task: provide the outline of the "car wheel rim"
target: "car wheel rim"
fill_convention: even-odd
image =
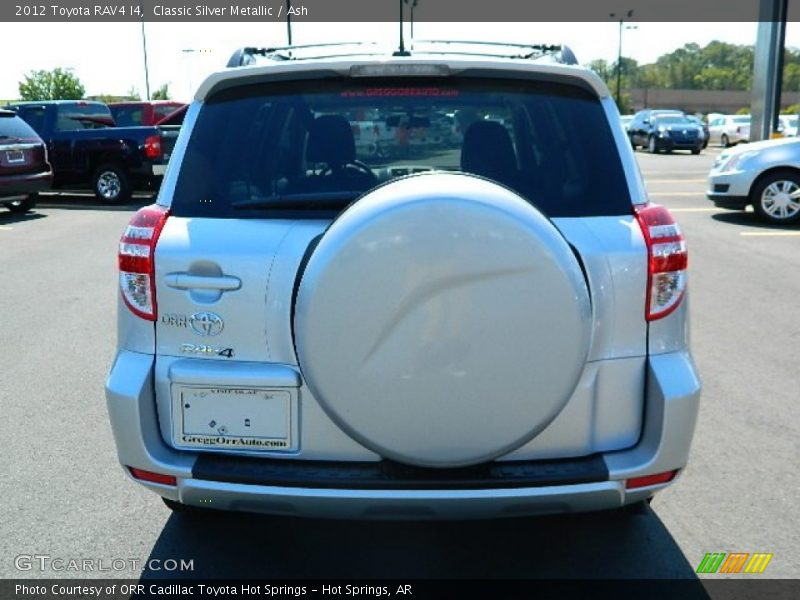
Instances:
[[[121,184],[119,176],[116,173],[108,171],[110,172],[103,172],[98,178],[97,189],[101,196],[106,199],[111,199],[115,198],[120,194]]]
[[[774,182],[767,186],[762,194],[761,201],[761,206],[765,213],[774,219],[783,220],[792,218],[800,213],[800,186],[793,181],[781,180]]]

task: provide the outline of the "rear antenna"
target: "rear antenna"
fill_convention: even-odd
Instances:
[[[403,10],[403,4],[408,0],[399,0],[399,49],[393,53],[393,56],[410,56],[410,52],[405,49],[404,39],[403,22],[404,17]]]
[[[288,41],[287,45],[290,46],[292,45],[292,41],[291,18],[291,0],[286,0],[287,18],[287,37]]]

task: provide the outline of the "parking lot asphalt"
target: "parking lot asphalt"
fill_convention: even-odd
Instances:
[[[800,536],[799,482],[800,371],[798,367],[800,274],[800,228],[780,229],[759,224],[753,214],[716,210],[704,197],[705,177],[718,148],[698,156],[637,154],[652,199],[674,210],[689,244],[693,351],[705,386],[689,467],[677,483],[656,497],[651,508],[632,516],[605,513],[486,522],[438,523],[339,522],[228,514],[198,522],[172,515],[155,496],[128,481],[119,468],[106,415],[102,384],[114,354],[117,240],[134,209],[147,199],[109,210],[86,196],[58,195],[45,198],[34,213],[20,218],[0,211],[0,405],[4,424],[1,491],[4,516],[0,521],[0,577],[90,577],[99,573],[18,571],[14,559],[20,555],[100,559],[194,559],[194,571],[182,575],[204,577],[638,577],[694,578],[696,567],[706,552],[773,552],[767,572],[770,577],[799,578]],[[140,570],[102,572],[103,577],[138,577]],[[156,577],[181,575],[159,570],[154,561],[143,574]]]

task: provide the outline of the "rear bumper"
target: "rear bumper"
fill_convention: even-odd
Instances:
[[[128,173],[134,188],[156,189],[160,184],[163,178],[164,173],[166,169],[166,164],[154,163],[146,161],[138,165],[130,167]]]
[[[159,430],[153,393],[153,356],[120,351],[106,383],[107,406],[121,464],[177,477],[177,487],[136,481],[167,498],[194,506],[310,517],[441,519],[487,518],[614,509],[646,498],[667,484],[625,490],[625,479],[680,469],[686,465],[697,414],[701,386],[689,353],[678,352],[649,357],[643,436],[633,448],[571,461],[551,461],[550,471],[531,465],[532,473],[515,478],[513,485],[485,481],[456,484],[444,477],[440,486],[429,480],[423,485],[377,486],[363,482],[337,486],[319,476],[308,476],[307,483],[293,479],[235,474],[209,468],[209,459],[198,460],[198,453],[177,451],[165,445]],[[587,467],[586,473],[572,467],[572,476],[564,478],[564,463],[582,463]],[[284,472],[292,472],[291,461],[286,459]],[[345,463],[339,463],[344,471],[352,468]],[[307,467],[298,463],[298,472]],[[598,460],[604,467],[596,469]],[[494,465],[510,465],[501,461]],[[550,473],[543,480],[542,472]],[[587,466],[593,460],[596,467]]]
[[[51,188],[53,179],[53,174],[51,171],[6,176],[0,177],[0,200],[18,196],[25,196],[47,190]]]

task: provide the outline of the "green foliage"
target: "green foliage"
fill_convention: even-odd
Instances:
[[[738,115],[748,115],[752,112],[750,107],[743,107],[739,109],[738,109],[735,114]]]
[[[786,108],[781,110],[781,114],[800,114],[800,103],[796,104],[794,104],[789,106]]]
[[[621,89],[642,88],[688,89],[697,90],[751,90],[755,49],[751,46],[733,44],[717,41],[713,41],[704,47],[692,42],[661,56],[653,64],[639,65],[635,60],[623,57],[620,63]],[[800,91],[800,48],[786,48],[784,54],[784,68],[783,91]],[[600,59],[586,65],[602,78],[613,92],[616,88],[617,65]]]
[[[20,98],[25,101],[48,100],[75,100],[84,98],[85,89],[78,78],[68,70],[57,68],[51,71],[39,70],[30,72],[24,76],[24,80],[19,83]]]
[[[141,96],[137,88],[133,86],[131,86],[126,93],[126,98],[132,101],[137,101],[141,100]]]
[[[165,83],[155,91],[152,95],[152,100],[170,100],[169,89],[169,83]]]

